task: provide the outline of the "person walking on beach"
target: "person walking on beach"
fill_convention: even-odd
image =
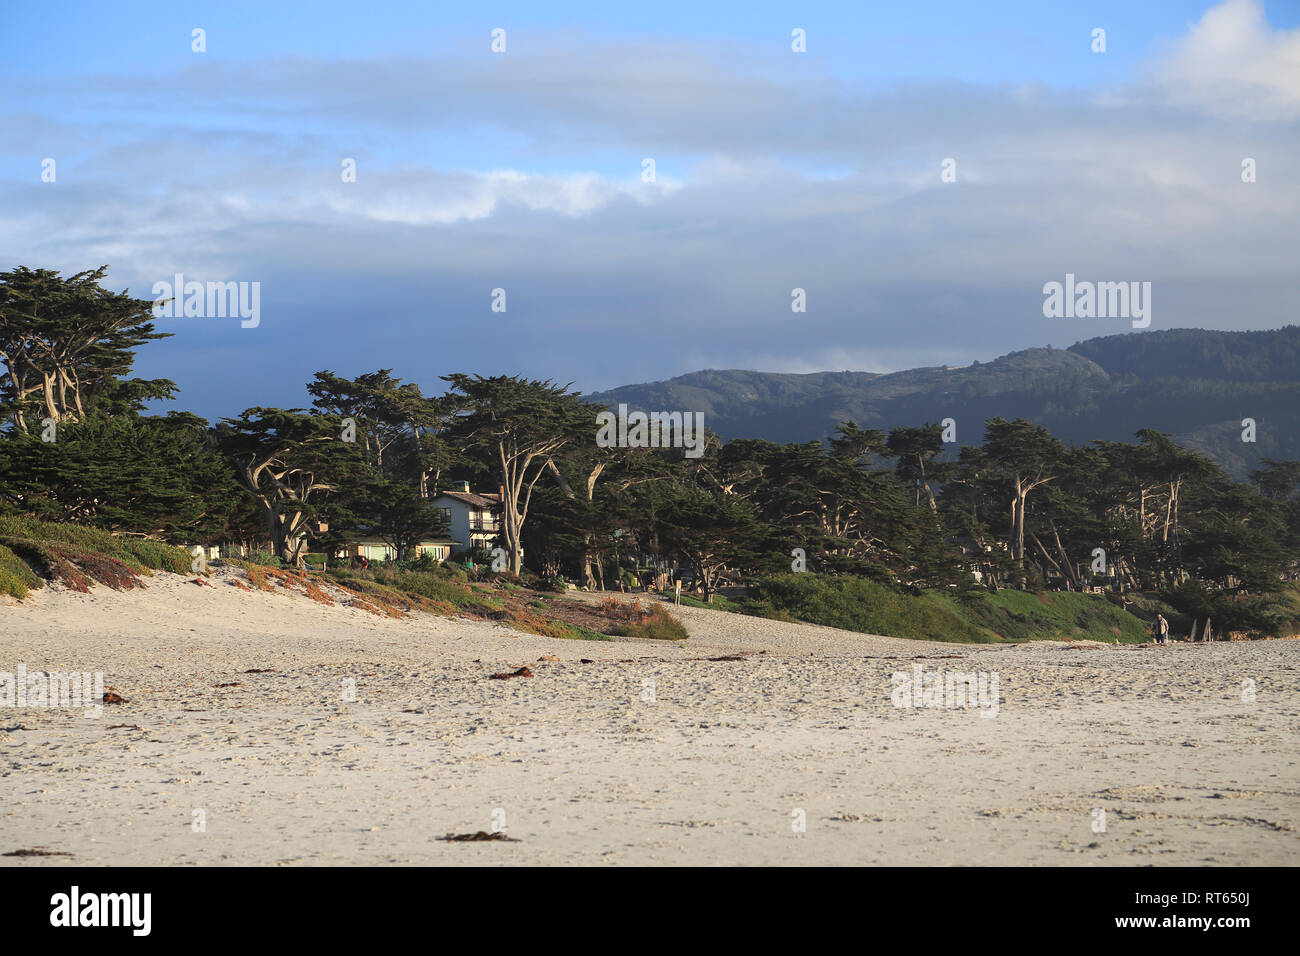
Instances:
[[[1162,614],[1158,613],[1153,624],[1153,631],[1156,644],[1169,644],[1169,624]]]

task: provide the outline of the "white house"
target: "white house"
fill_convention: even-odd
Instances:
[[[335,559],[367,558],[370,562],[397,561],[397,551],[392,545],[378,538],[368,538],[349,543],[334,553]],[[451,554],[457,542],[444,538],[439,538],[422,541],[410,549],[409,559],[415,559],[427,553],[438,562],[446,560]]]
[[[435,498],[433,506],[440,509],[447,519],[450,537],[455,543],[455,551],[466,551],[476,548],[490,550],[497,546],[501,528],[499,520],[502,498],[502,493],[484,495],[469,492],[469,482],[458,482],[448,491],[442,493]]]

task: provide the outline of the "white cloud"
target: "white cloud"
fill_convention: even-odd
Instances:
[[[488,218],[505,205],[515,205],[533,212],[552,213],[571,218],[587,216],[624,198],[647,204],[672,194],[681,186],[674,181],[623,183],[596,174],[540,175],[514,170],[448,173],[409,171],[367,173],[367,189],[344,188],[328,190],[324,201],[328,208],[341,216],[414,225],[445,225]]]
[[[1300,29],[1271,30],[1258,0],[1228,0],[1210,9],[1155,65],[1154,80],[1173,104],[1203,109],[1214,115],[1260,121],[1292,120],[1300,116]]]
[[[58,184],[0,182],[0,262],[75,270],[110,262],[115,282],[140,293],[171,273],[264,281],[264,336],[292,332],[295,368],[268,368],[264,377],[293,389],[346,346],[350,360],[379,368],[394,364],[389,335],[400,334],[409,378],[490,360],[493,369],[607,384],[669,377],[702,366],[796,370],[881,369],[986,359],[1015,348],[1070,342],[1119,328],[1043,322],[1040,287],[1062,277],[1155,281],[1155,326],[1266,327],[1294,320],[1300,183],[1278,174],[1298,152],[1296,31],[1270,31],[1253,2],[1229,0],[1195,24],[1141,81],[1103,96],[1042,86],[908,85],[880,91],[761,72],[753,60],[649,41],[609,52],[583,42],[501,62],[433,65],[429,61],[299,62],[276,84],[277,64],[251,64],[244,72],[197,65],[177,77],[126,77],[94,83],[99,120],[78,124],[59,112],[60,98],[23,90],[25,109],[0,153],[61,156]],[[489,350],[447,341],[487,320],[504,329]],[[509,288],[510,313],[488,313],[487,289]],[[283,361],[284,350],[257,351],[249,335],[249,363]],[[659,157],[658,183],[640,182],[642,157]],[[1241,157],[1259,161],[1259,183],[1240,182]],[[809,312],[790,313],[790,289],[807,289]],[[940,183],[940,161],[958,157],[958,182]],[[339,180],[343,156],[358,158],[358,182]],[[195,348],[187,332],[150,350]],[[220,129],[191,105],[216,103]]]

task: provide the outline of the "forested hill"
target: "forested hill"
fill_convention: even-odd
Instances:
[[[1108,336],[1086,340],[1071,347],[1071,351],[1094,361],[1113,376],[1133,375],[1144,380],[1173,377],[1241,382],[1300,382],[1300,326],[1288,326],[1278,330],[1237,332],[1184,329]]]
[[[979,442],[985,418],[1025,418],[1045,426],[1062,439],[1079,445],[1095,439],[1129,440],[1138,429],[1147,427],[1170,433],[1181,444],[1206,453],[1241,478],[1262,458],[1300,460],[1300,326],[1290,326],[1277,330],[1250,332],[1179,330],[1115,335],[1083,341],[1066,350],[1033,349],[958,368],[922,368],[893,373],[837,372],[798,374],[705,370],[661,382],[625,386],[590,396],[597,401],[647,410],[703,411],[706,425],[725,438],[748,437],[783,442],[816,440],[830,435],[839,422],[850,419],[867,428],[886,428],[954,418],[959,443]],[[1241,420],[1252,417],[1257,423],[1256,443],[1242,442]]]

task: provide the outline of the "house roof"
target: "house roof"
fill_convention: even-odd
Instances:
[[[450,498],[478,508],[493,508],[499,504],[499,496],[495,494],[489,495],[481,495],[473,493],[447,491],[439,494],[438,498]]]

